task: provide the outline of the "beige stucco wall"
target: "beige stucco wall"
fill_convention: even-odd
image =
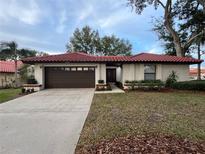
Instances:
[[[41,66],[43,65],[37,64],[34,66],[34,74],[36,81],[37,79],[38,84],[42,84],[43,86],[43,77],[44,79],[43,74],[44,74],[43,71],[45,69]]]
[[[167,78],[172,71],[175,71],[179,78],[178,77],[178,81],[185,81],[189,80],[189,65],[187,64],[156,64],[156,79],[159,79],[163,81],[166,81]],[[129,81],[136,80],[144,80],[144,64],[123,64],[122,69],[122,79],[123,83],[127,80],[131,80]]]
[[[39,84],[42,84],[44,89],[44,67],[61,66],[93,66],[96,68],[95,71],[95,81],[97,85],[99,79],[100,80],[104,80],[106,84],[106,64],[88,63],[80,64],[80,63],[60,64],[56,64],[58,63],[54,64],[36,64],[34,68],[35,68],[35,77]],[[156,64],[156,79],[159,79],[165,82],[169,74],[173,71],[175,71],[177,74],[179,78],[178,77],[178,81],[184,81],[189,80],[189,65],[187,64],[181,65],[183,64],[173,64],[175,65],[169,64]],[[123,64],[121,70],[121,78],[119,78],[123,83],[127,80],[144,80],[144,64],[141,64],[138,63],[134,64]],[[120,74],[119,72],[118,75]]]
[[[34,68],[35,68],[35,73],[34,71],[35,78],[39,84],[42,84],[42,88],[44,88],[44,78],[45,74],[44,73],[44,69],[45,67],[64,66],[94,66],[96,68],[95,71],[95,81],[97,85],[99,79],[100,80],[104,80],[106,83],[106,66],[105,64],[89,63],[82,63],[84,64],[77,63],[63,64],[55,63],[51,64],[36,64]]]
[[[161,79],[162,81],[166,81],[167,78],[172,71],[175,71],[178,77],[178,81],[186,81],[190,80],[189,75],[189,65],[187,64],[177,64],[173,65],[169,64],[163,64],[162,67]]]
[[[117,67],[116,70],[116,81],[121,82],[122,82],[122,68],[121,67]]]
[[[123,64],[122,67],[122,80],[123,84],[126,80],[143,80],[144,78],[144,65],[142,64]]]

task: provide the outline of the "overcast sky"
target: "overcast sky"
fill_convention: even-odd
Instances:
[[[14,40],[18,43],[20,48],[27,48],[34,49],[50,53],[51,54],[62,53],[66,51],[65,46],[75,29],[88,25],[94,29],[98,30],[101,36],[114,34],[119,37],[130,41],[133,46],[133,54],[141,52],[160,53],[164,53],[161,44],[157,37],[156,33],[152,31],[152,17],[160,17],[162,14],[162,9],[156,10],[152,7],[147,8],[141,15],[137,15],[130,7],[127,7],[127,0],[0,0],[0,40],[9,41]]]

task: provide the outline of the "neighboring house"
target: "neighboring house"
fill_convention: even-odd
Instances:
[[[195,80],[197,79],[198,73],[198,69],[196,68],[190,68],[189,72],[190,78],[190,79]],[[205,68],[201,68],[201,79],[205,80]]]
[[[0,61],[0,88],[5,87],[11,87],[13,85],[15,78],[15,65],[14,61]],[[17,65],[18,70],[22,65],[23,63],[20,61],[19,62],[18,60]],[[19,74],[17,77],[19,78]]]
[[[173,56],[152,54],[146,53],[142,53],[132,56],[96,56],[90,55],[83,53],[77,52],[72,53],[67,53],[58,55],[54,55],[38,57],[25,58],[22,62],[35,65],[35,77],[39,84],[42,84],[42,88],[88,88],[95,87],[99,80],[104,80],[105,83],[110,82],[121,82],[124,84],[126,80],[152,80],[159,79],[165,81],[170,73],[174,71],[177,73],[179,81],[189,80],[189,65],[192,64],[201,63],[202,61],[196,59],[185,57],[179,57]]]

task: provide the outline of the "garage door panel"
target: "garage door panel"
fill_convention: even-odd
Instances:
[[[50,68],[46,68],[45,75],[46,75],[45,80],[46,84],[46,88],[91,88],[95,87],[95,71],[90,71],[92,70],[86,71],[67,71],[58,69]]]

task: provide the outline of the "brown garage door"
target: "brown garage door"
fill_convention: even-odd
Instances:
[[[95,86],[95,68],[93,67],[46,67],[45,70],[45,84],[46,88],[94,88]]]

